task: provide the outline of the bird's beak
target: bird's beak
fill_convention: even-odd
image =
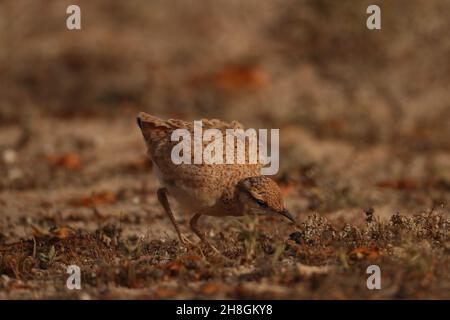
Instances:
[[[287,209],[285,209],[280,212],[279,213],[290,220],[292,222],[295,224],[296,224],[296,222],[294,218],[292,216]]]

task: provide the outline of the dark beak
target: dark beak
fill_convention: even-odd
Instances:
[[[296,222],[294,218],[292,216],[287,209],[282,210],[284,211],[278,212],[282,215],[288,219],[295,224],[296,224]]]
[[[137,124],[142,131],[142,125],[140,117],[137,117]]]

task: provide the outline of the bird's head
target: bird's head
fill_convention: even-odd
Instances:
[[[282,215],[294,223],[297,223],[288,210],[284,207],[280,188],[274,181],[266,176],[256,176],[242,179],[237,185],[237,189],[239,201],[246,214],[267,215]]]

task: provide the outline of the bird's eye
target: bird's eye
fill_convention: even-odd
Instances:
[[[268,207],[267,203],[261,200],[257,199],[256,198],[256,203],[257,201],[258,205],[264,208]]]

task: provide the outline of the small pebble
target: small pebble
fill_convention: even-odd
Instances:
[[[140,203],[140,199],[137,195],[135,198],[134,196],[132,200],[133,204],[139,204]]]
[[[6,149],[3,153],[3,159],[4,163],[8,164],[12,164],[16,162],[17,160],[17,154],[14,150],[10,149]]]
[[[82,300],[90,300],[92,299],[90,295],[86,293],[81,293],[79,297],[81,301]]]

